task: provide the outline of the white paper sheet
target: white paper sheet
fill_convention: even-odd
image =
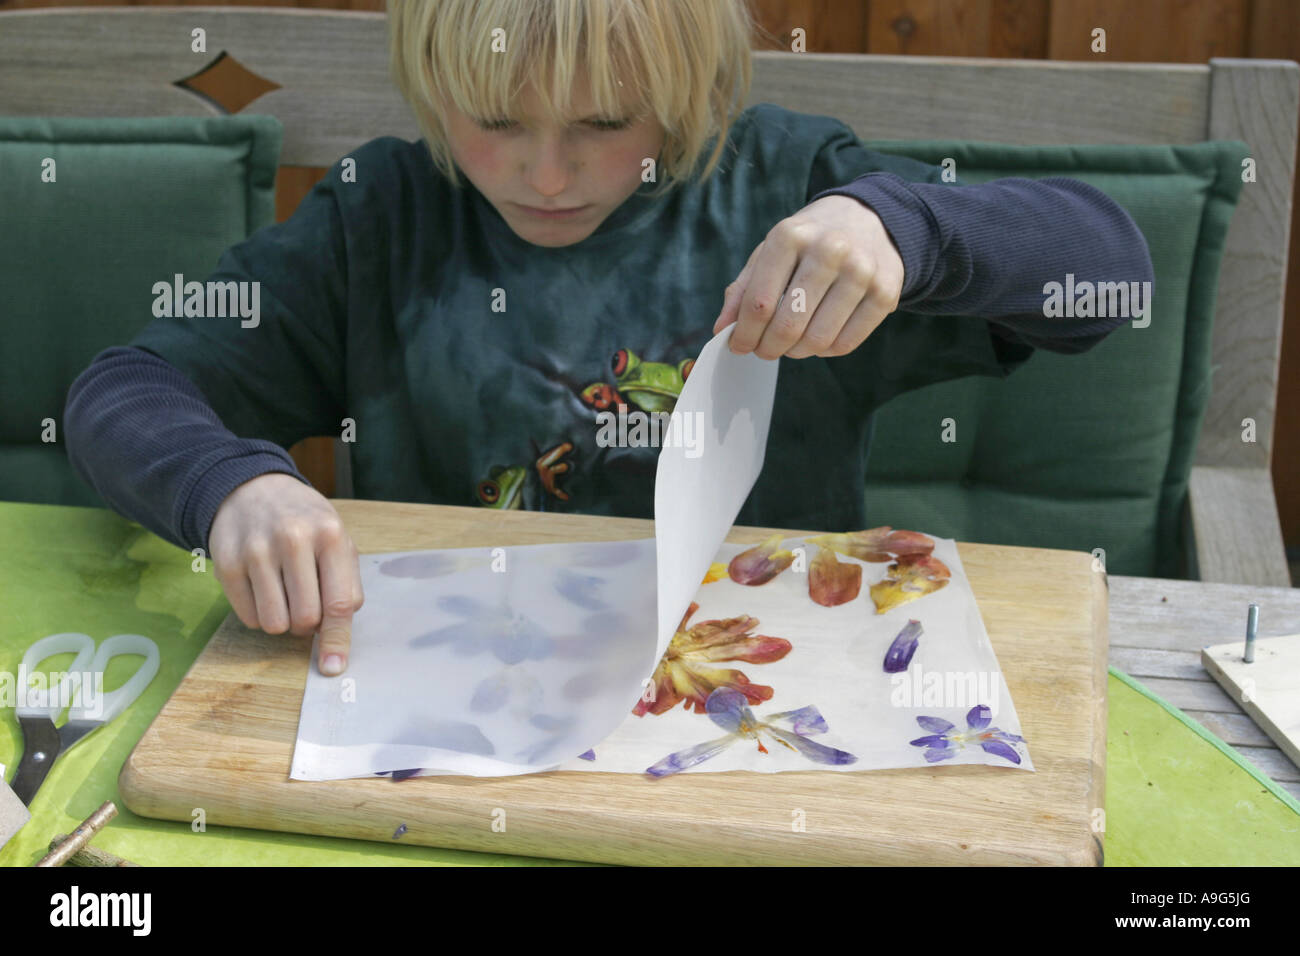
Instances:
[[[291,774],[292,779],[327,779],[414,768],[475,775],[508,775],[549,769],[599,743],[622,722],[672,637],[674,629],[761,470],[779,364],[729,351],[730,327],[710,340],[697,359],[672,412],[676,440],[664,442],[656,474],[656,539],[608,544],[565,544],[363,555],[361,570],[366,603],[353,620],[352,649],[346,674],[331,678],[310,667]]]
[[[858,770],[927,765],[927,755],[946,764],[975,762],[1032,768],[1016,714],[954,544],[936,537],[933,555],[952,571],[945,588],[878,615],[869,588],[887,574],[888,563],[838,559],[864,569],[858,597],[836,607],[822,607],[809,598],[807,566],[819,547],[794,538],[782,546],[803,549],[803,560],[760,586],[744,586],[727,577],[700,585],[713,561],[728,561],[746,548],[722,543],[761,469],[779,365],[726,349],[730,327],[705,346],[675,406],[676,427],[702,438],[699,446],[669,441],[661,450],[657,472],[655,538],[621,542],[424,551],[361,556],[366,603],[354,619],[352,654],[344,676],[321,676],[312,658],[291,773],[292,779],[334,779],[397,771],[494,776],[549,770],[643,773],[669,755],[721,737],[731,739],[715,756],[680,772]],[[746,616],[757,621],[745,634],[790,642],[782,657],[757,663],[725,658],[698,662],[699,671],[736,670],[762,689],[744,704],[755,721],[797,710],[801,719],[775,719],[776,730],[736,736],[711,715],[678,705],[662,713],[632,714],[640,699],[654,699],[656,668],[692,600],[700,604],[685,626]],[[887,674],[882,663],[893,639],[913,619],[922,634],[905,673]],[[807,741],[853,756],[851,762],[828,764],[809,759]]]

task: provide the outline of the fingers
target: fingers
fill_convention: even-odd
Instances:
[[[315,531],[305,522],[299,519],[285,522],[275,529],[274,537],[277,541],[285,592],[287,596],[291,633],[299,637],[311,636],[321,619],[321,590],[318,582],[315,552]]]
[[[858,283],[841,279],[832,285],[822,298],[800,339],[783,353],[792,358],[804,358],[816,355],[831,356],[845,354],[858,346],[875,326],[869,322],[874,311],[863,297],[863,289]],[[862,329],[861,337],[841,349],[851,338],[849,326],[855,319],[852,334]]]
[[[798,259],[797,226],[784,227],[778,223],[757,251],[750,267],[737,309],[736,325],[731,336],[730,347],[733,352],[742,353],[752,352],[759,344],[794,273]],[[787,335],[791,325],[805,323],[807,315],[798,316],[787,311],[780,334]]]
[[[740,299],[746,287],[753,270],[753,264],[763,246],[761,242],[751,253],[745,265],[738,276],[726,289],[724,293],[724,304],[721,312],[713,328],[713,335],[718,334],[722,329],[736,321]]]
[[[837,269],[827,259],[805,256],[785,293],[785,297],[768,323],[754,352],[760,358],[774,360],[788,353],[792,357],[805,357],[816,352],[806,347],[810,334],[815,333],[828,344],[834,339],[855,303],[850,304],[841,312],[834,314],[827,309],[823,298],[836,282]],[[797,355],[795,348],[803,349]]]
[[[351,622],[354,613],[363,603],[363,598],[356,548],[345,534],[327,543],[318,556],[322,605],[318,665],[322,674],[332,676],[342,673],[346,667],[350,648]]]
[[[270,635],[284,633],[290,625],[287,600],[281,577],[279,561],[275,559],[269,542],[262,540],[249,542],[246,548],[246,574],[253,590],[258,627]]]

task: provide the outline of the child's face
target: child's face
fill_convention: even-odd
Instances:
[[[615,209],[641,186],[644,160],[657,158],[664,141],[664,131],[652,113],[638,118],[630,96],[625,100],[626,110],[615,117],[597,117],[583,76],[577,77],[573,105],[576,115],[568,126],[541,127],[535,118],[541,115],[535,90],[530,86],[519,99],[509,123],[500,130],[488,130],[450,103],[443,104],[448,140],[453,159],[476,188],[488,199],[519,237],[537,246],[562,247],[585,239]],[[577,210],[562,216],[546,216],[529,209]],[[630,120],[625,129],[606,128],[609,120]],[[498,121],[506,117],[483,117],[479,120]]]

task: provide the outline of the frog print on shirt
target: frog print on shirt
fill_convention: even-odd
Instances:
[[[615,352],[610,364],[616,383],[597,382],[587,386],[580,393],[584,403],[597,411],[616,410],[619,405],[627,405],[649,413],[660,412],[671,412],[694,363],[695,359],[683,359],[675,366],[666,363],[642,361],[632,350],[624,348]]]
[[[477,483],[475,494],[478,503],[482,506],[497,509],[522,509],[523,489],[532,476],[546,493],[562,501],[569,501],[569,496],[559,485],[559,478],[572,470],[572,463],[566,459],[574,449],[574,443],[564,440],[543,453],[538,454],[534,460],[532,472],[525,465],[493,466],[488,476]],[[538,449],[534,440],[533,449],[536,453]]]

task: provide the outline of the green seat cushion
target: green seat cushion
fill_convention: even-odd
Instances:
[[[1002,178],[1066,176],[1096,186],[1127,210],[1148,241],[1155,277],[1148,327],[1125,323],[1087,353],[1066,356],[1040,349],[1008,378],[971,377],[935,384],[894,398],[877,411],[867,465],[866,502],[868,523],[912,528],[969,541],[1089,551],[1103,548],[1108,572],[1127,575],[1185,577],[1182,516],[1193,457],[1211,383],[1209,357],[1219,269],[1228,225],[1242,186],[1241,171],[1249,147],[1239,142],[1208,142],[1185,146],[1028,146],[952,141],[864,142],[866,147],[939,165],[952,157],[961,184]],[[942,420],[957,420],[957,441],[940,441]]]
[[[273,116],[90,118],[0,117],[0,204],[7,227],[0,231],[0,286],[5,292],[3,367],[0,376],[0,500],[103,506],[101,500],[70,467],[62,442],[62,414],[69,386],[100,350],[129,340],[153,319],[154,283],[171,282],[176,273],[202,281],[225,249],[275,220],[274,191],[283,127]]]

